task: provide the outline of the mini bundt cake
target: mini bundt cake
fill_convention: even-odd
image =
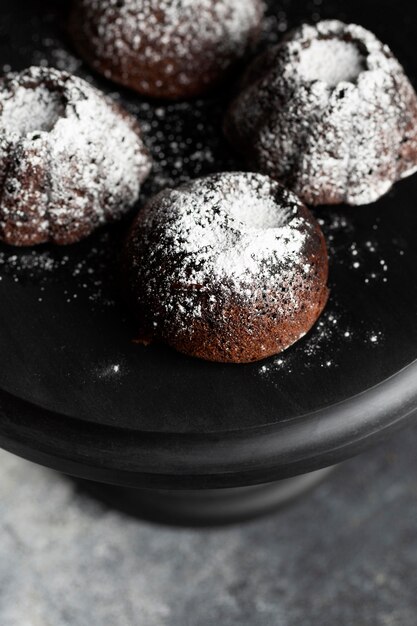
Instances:
[[[343,24],[338,21],[324,21],[312,26],[304,25],[290,34],[283,43],[269,50],[250,67],[243,83],[241,92],[232,104],[225,121],[225,131],[232,144],[245,155],[251,168],[269,175],[296,193],[309,205],[346,203],[356,205],[373,202],[389,190],[396,181],[413,173],[417,167],[417,97],[403,69],[387,47],[361,26]]]
[[[76,47],[81,55],[93,68],[110,79],[147,96],[171,99],[189,98],[202,94],[221,81],[233,64],[245,55],[257,39],[263,14],[263,0],[74,0],[73,10],[70,19],[70,31]]]
[[[268,177],[249,173],[222,173],[195,180],[176,189],[166,189],[151,200],[137,218],[127,242],[124,267],[127,292],[135,313],[139,332],[138,340],[144,342],[161,341],[186,354],[211,361],[241,363],[257,361],[280,352],[298,340],[315,324],[327,301],[328,260],[323,234],[309,211],[296,196]]]
[[[10,73],[0,80],[0,240],[19,247],[50,242],[61,244],[73,243],[87,236],[98,226],[120,216],[138,200],[141,183],[150,172],[150,159],[141,139],[138,124],[134,118],[83,80],[55,69],[32,67],[20,73]]]

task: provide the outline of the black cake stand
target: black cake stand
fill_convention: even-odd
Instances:
[[[6,450],[77,478],[83,488],[134,513],[173,522],[209,523],[239,519],[264,511],[298,494],[322,478],[328,468],[367,449],[394,430],[409,423],[417,408],[417,176],[402,182],[374,206],[316,210],[329,242],[332,294],[327,310],[312,332],[284,354],[259,364],[238,366],[213,364],[190,359],[160,346],[144,347],[134,344],[134,330],[118,292],[118,256],[131,216],[120,224],[103,229],[84,242],[64,249],[42,247],[32,251],[0,247],[0,445]],[[156,161],[154,175],[144,191],[144,198],[166,184],[211,171],[240,168],[221,136],[221,117],[230,94],[217,94],[196,103],[171,105],[147,102],[89,74],[72,53],[63,28],[66,6],[56,7],[54,2],[16,0],[2,3],[0,26],[0,63],[19,69],[33,63],[50,63],[83,74],[123,101],[144,123],[145,136]],[[412,77],[417,76],[417,60],[414,53],[417,25],[395,10],[394,2],[380,2],[377,15],[361,3],[324,2],[320,5],[301,2],[272,4],[264,40],[272,40],[289,25],[321,17],[339,17],[364,24],[390,44]]]

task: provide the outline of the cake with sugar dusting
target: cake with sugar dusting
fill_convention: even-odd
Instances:
[[[126,245],[124,268],[127,293],[137,321],[139,342],[161,341],[188,355],[219,362],[244,363],[256,361],[281,352],[302,337],[315,324],[327,301],[328,258],[324,238],[319,226],[309,211],[296,196],[268,177],[250,173],[221,173],[192,181],[176,189],[168,189],[151,199],[134,223]]]
[[[96,70],[112,80],[148,96],[171,99],[191,98],[204,93],[222,80],[233,65],[248,52],[258,37],[264,8],[262,0],[75,0],[70,20],[70,31],[76,47],[83,58]]]
[[[413,173],[417,168],[417,96],[403,69],[390,50],[371,33],[359,26],[345,24],[339,21],[323,21],[313,26],[304,25],[294,31],[280,44],[265,53],[253,63],[244,79],[241,92],[232,104],[225,120],[225,132],[234,146],[245,155],[252,169],[268,174],[294,191],[309,205],[345,203],[359,205],[373,202],[389,190],[396,181]]]
[[[64,72],[49,68],[32,67],[20,73],[11,73],[0,79],[0,240],[18,246],[26,246],[50,242],[61,244],[73,243],[87,236],[98,226],[121,216],[137,201],[142,183],[150,171],[150,159],[142,141],[138,124],[134,118],[83,80]]]

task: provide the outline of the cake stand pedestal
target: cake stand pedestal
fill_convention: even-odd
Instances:
[[[134,432],[86,422],[54,413],[0,391],[0,445],[6,450],[74,477],[80,489],[121,510],[144,519],[171,524],[206,526],[242,521],[270,511],[302,494],[322,480],[334,465],[366,449],[397,429],[413,421],[417,406],[417,361],[382,383],[346,401],[277,426],[189,437],[181,433],[160,435],[153,433]]]
[[[114,486],[76,479],[77,484],[81,492],[88,494],[110,507],[137,518],[154,522],[180,526],[204,527],[230,524],[245,521],[274,511],[288,504],[312,489],[323,481],[334,468],[325,468],[311,473],[266,484],[236,488],[191,490],[134,489]]]

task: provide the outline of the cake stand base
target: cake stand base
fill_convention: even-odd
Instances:
[[[75,479],[80,491],[86,493],[113,508],[143,520],[178,526],[206,527],[236,523],[251,519],[273,511],[297,498],[320,483],[334,469],[330,467],[307,474],[275,482],[255,486],[236,488],[199,490],[132,489]]]

